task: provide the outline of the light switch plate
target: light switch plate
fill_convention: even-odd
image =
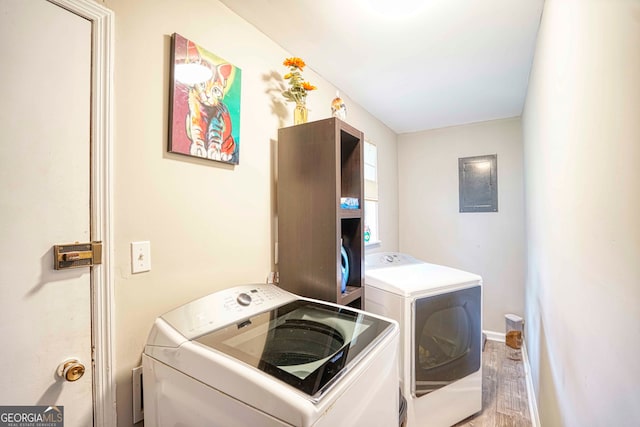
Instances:
[[[131,242],[131,260],[132,272],[133,274],[138,273],[149,271],[151,270],[150,243],[149,241],[141,241],[137,242]]]

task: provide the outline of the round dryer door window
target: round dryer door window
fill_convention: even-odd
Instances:
[[[458,358],[463,356],[470,351],[471,345],[471,323],[465,310],[460,307],[451,307],[436,312],[428,319],[423,328],[418,345],[418,350],[419,356],[418,363],[421,369],[433,369],[444,365]]]

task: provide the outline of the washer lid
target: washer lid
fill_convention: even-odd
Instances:
[[[196,338],[194,341],[207,348],[214,349],[254,367],[286,383],[311,396],[318,395],[341,373],[350,368],[369,352],[377,342],[394,329],[394,324],[388,321],[343,307],[300,299]]]
[[[222,358],[239,361],[257,369],[307,394],[311,401],[318,401],[341,374],[346,373],[372,351],[376,345],[398,332],[398,325],[394,321],[347,307],[296,296],[271,285],[245,285],[219,291],[181,306],[157,318],[148,338],[145,353],[203,382],[208,371]],[[196,358],[203,363],[193,363]]]
[[[417,261],[416,263],[372,269],[366,268],[365,273],[365,280],[366,286],[372,286],[406,297],[413,296],[427,292],[459,285],[472,284],[482,284],[482,278],[478,275],[464,271],[444,266]]]

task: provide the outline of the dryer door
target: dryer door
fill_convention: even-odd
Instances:
[[[414,371],[412,390],[413,394],[418,397],[438,389],[479,370],[481,365],[481,286],[469,288],[416,300],[414,308],[414,348],[412,360],[412,367]]]

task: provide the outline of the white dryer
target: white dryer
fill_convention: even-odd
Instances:
[[[400,327],[400,378],[402,391],[407,400],[407,427],[448,427],[482,410],[482,279],[478,275],[439,265],[430,264],[405,254],[386,252],[367,255],[365,259],[365,310],[399,321]]]
[[[144,415],[146,426],[197,426],[244,427],[295,426],[304,427],[365,426],[397,427],[399,418],[398,369],[397,365],[399,327],[395,321],[350,308],[297,296],[271,285],[245,285],[217,292],[179,307],[159,317],[151,330],[143,356]]]

